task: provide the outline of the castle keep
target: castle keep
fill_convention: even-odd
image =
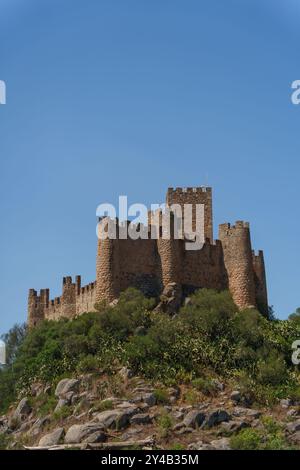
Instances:
[[[159,297],[167,286],[176,285],[180,290],[182,298],[201,288],[211,288],[219,290],[229,289],[237,306],[241,309],[249,307],[257,307],[264,315],[268,316],[268,306],[266,281],[263,252],[255,253],[252,249],[248,222],[239,221],[232,225],[226,223],[219,226],[219,240],[213,241],[212,196],[212,190],[208,187],[199,187],[195,188],[168,188],[166,203],[168,207],[177,204],[183,208],[184,204],[192,204],[194,208],[198,204],[204,204],[204,224],[205,244],[200,250],[185,250],[185,240],[176,238],[164,239],[160,230],[157,239],[105,239],[98,239],[96,267],[96,281],[81,287],[81,276],[76,276],[74,283],[71,277],[63,277],[62,296],[50,301],[49,289],[42,289],[39,294],[33,289],[29,289],[28,308],[28,323],[31,328],[44,319],[57,319],[61,317],[72,318],[85,312],[94,311],[96,303],[104,300],[110,302],[118,298],[120,292],[129,287],[135,287],[141,290],[145,295]],[[151,217],[147,228],[151,231]]]

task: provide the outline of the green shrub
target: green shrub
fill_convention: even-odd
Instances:
[[[259,361],[257,365],[257,381],[262,384],[267,385],[272,385],[276,386],[284,382],[287,378],[287,368],[283,357],[278,355],[274,350],[269,355],[269,356]]]
[[[95,411],[101,412],[103,411],[110,410],[114,408],[113,403],[111,400],[107,399],[103,400],[101,400],[101,401],[94,404],[93,409]]]
[[[11,437],[4,433],[0,433],[0,450],[5,450],[7,449],[9,444],[11,441]]]
[[[213,395],[216,393],[217,389],[215,383],[211,380],[210,379],[201,377],[202,378],[197,378],[192,381],[192,384],[194,387],[205,395]]]
[[[236,450],[258,450],[260,446],[261,438],[261,437],[258,431],[254,429],[248,428],[241,430],[238,434],[234,435],[230,438],[230,445],[231,449]]]
[[[162,412],[162,414],[157,418],[157,422],[159,429],[159,433],[161,437],[166,437],[169,433],[171,429],[173,426],[174,422],[172,417],[164,412]]]
[[[114,307],[109,307],[103,311],[100,316],[100,324],[103,330],[120,340],[127,339],[128,335],[132,335],[137,327],[148,327],[150,323],[150,316],[149,311],[154,307],[154,300],[145,298],[139,290],[132,288],[130,288],[121,293],[117,305]]]
[[[82,357],[79,362],[77,366],[77,371],[82,373],[93,372],[99,370],[99,359],[96,357],[89,354],[89,355]]]
[[[73,410],[71,406],[63,405],[65,406],[63,406],[53,413],[53,419],[56,421],[61,422],[72,414]]]
[[[264,427],[263,436],[261,447],[264,450],[282,450],[289,449],[291,446],[286,440],[282,426],[275,421],[273,417],[269,416],[264,416],[261,420]]]
[[[34,399],[33,400],[32,405],[34,409],[36,409],[37,412],[39,416],[43,417],[47,415],[52,414],[55,407],[57,403],[57,399],[54,395],[40,394],[39,396]]]
[[[182,444],[178,443],[174,443],[174,445],[173,443],[170,450],[175,450],[176,452],[176,450],[180,451],[181,450],[185,450],[185,446]]]
[[[153,392],[156,399],[156,402],[159,404],[165,404],[169,403],[169,398],[168,393],[166,390],[159,388],[161,389],[155,389],[154,392]]]
[[[280,425],[270,416],[264,416],[261,421],[263,428],[259,430],[249,428],[241,430],[238,434],[231,437],[230,440],[230,445],[232,449],[237,450],[280,450],[291,449],[291,445],[287,442],[283,431]]]
[[[189,405],[193,405],[193,406],[198,404],[200,400],[199,395],[196,390],[190,389],[192,390],[187,390],[184,394],[184,399]]]
[[[56,383],[59,379],[76,373],[102,371],[109,377],[108,383],[99,392],[104,399],[108,392],[124,395],[122,384],[114,374],[118,367],[125,365],[135,373],[167,385],[194,382],[194,400],[199,400],[197,390],[211,396],[214,392],[213,382],[203,376],[203,371],[208,370],[232,381],[238,381],[246,400],[270,404],[278,399],[287,397],[299,399],[299,374],[291,361],[291,343],[300,336],[300,324],[292,320],[284,321],[268,321],[255,310],[238,311],[228,291],[219,292],[202,288],[191,296],[191,301],[174,317],[151,311],[154,304],[153,300],[147,299],[136,289],[129,289],[122,293],[115,307],[102,303],[96,307],[99,311],[82,315],[71,320],[45,321],[24,334],[26,330],[15,328],[11,335],[11,364],[0,370],[0,412],[4,413],[20,392],[26,393],[34,381],[50,384]],[[50,411],[53,403],[39,403],[43,413]],[[134,334],[138,330],[144,334]]]
[[[200,289],[192,296],[189,304],[181,309],[181,313],[190,327],[194,329],[195,332],[201,333],[206,336],[212,338],[216,338],[222,335],[224,331],[223,329],[229,319],[233,317],[237,309],[228,291],[219,292],[209,289]]]

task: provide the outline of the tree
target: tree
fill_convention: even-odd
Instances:
[[[15,324],[7,333],[2,335],[1,338],[4,342],[6,346],[6,364],[11,365],[14,361],[16,357],[17,352],[24,339],[26,334],[27,328],[26,323],[22,324]]]
[[[289,315],[288,319],[298,323],[300,324],[300,307],[298,308],[297,308],[295,312],[290,315]]]

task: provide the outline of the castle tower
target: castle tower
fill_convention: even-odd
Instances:
[[[29,328],[36,326],[45,319],[45,310],[49,304],[49,289],[40,289],[40,295],[37,295],[37,291],[30,288],[28,298],[28,324]]]
[[[63,278],[63,283],[61,301],[61,314],[63,317],[70,318],[74,317],[76,314],[76,286],[72,281],[72,277],[68,276]]]
[[[182,256],[181,255],[182,240],[174,239],[174,214],[170,212],[170,226],[168,223],[164,224],[164,218],[169,216],[164,214],[162,217],[162,226],[160,226],[160,230],[159,237],[157,241],[157,245],[160,261],[160,273],[163,287],[170,283],[175,283],[180,284],[182,280],[181,275]]]
[[[96,302],[106,301],[110,302],[117,298],[120,292],[119,281],[119,253],[118,226],[116,229],[116,239],[107,238],[105,239],[98,238],[97,256],[96,263]]]
[[[184,204],[191,204],[193,207],[192,224],[192,228],[194,232],[196,229],[196,204],[204,204],[204,237],[212,242],[213,240],[213,225],[212,202],[212,189],[209,187],[199,187],[193,188],[189,187],[187,188],[168,188],[166,199],[166,203],[169,207],[174,204],[180,204],[184,220]]]
[[[222,243],[225,267],[228,275],[229,287],[234,301],[240,309],[256,306],[255,288],[252,255],[250,235],[249,224],[239,220],[234,226],[227,224],[223,224],[219,226],[219,238]]]
[[[269,312],[268,307],[268,302],[267,289],[265,267],[263,251],[260,250],[257,256],[253,250],[252,256],[253,258],[254,279],[255,283],[255,287],[256,301],[258,308],[262,314],[268,317]]]

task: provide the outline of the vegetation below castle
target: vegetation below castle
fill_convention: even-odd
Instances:
[[[213,393],[213,378],[221,378],[238,387],[245,402],[271,405],[282,397],[300,401],[299,375],[291,360],[293,340],[300,339],[300,324],[297,316],[285,321],[268,321],[255,310],[238,311],[227,291],[219,293],[212,290],[199,290],[176,316],[172,317],[153,311],[154,301],[146,298],[138,291],[132,288],[123,292],[116,306],[97,305],[97,312],[84,314],[72,320],[46,321],[24,334],[22,328],[16,327],[7,335],[9,359],[9,364],[0,371],[0,410],[4,413],[11,403],[30,389],[31,384],[38,381],[47,384],[57,383],[58,379],[75,373],[100,372],[111,375],[124,364],[137,374],[169,386],[180,383],[193,385],[195,389]]]

